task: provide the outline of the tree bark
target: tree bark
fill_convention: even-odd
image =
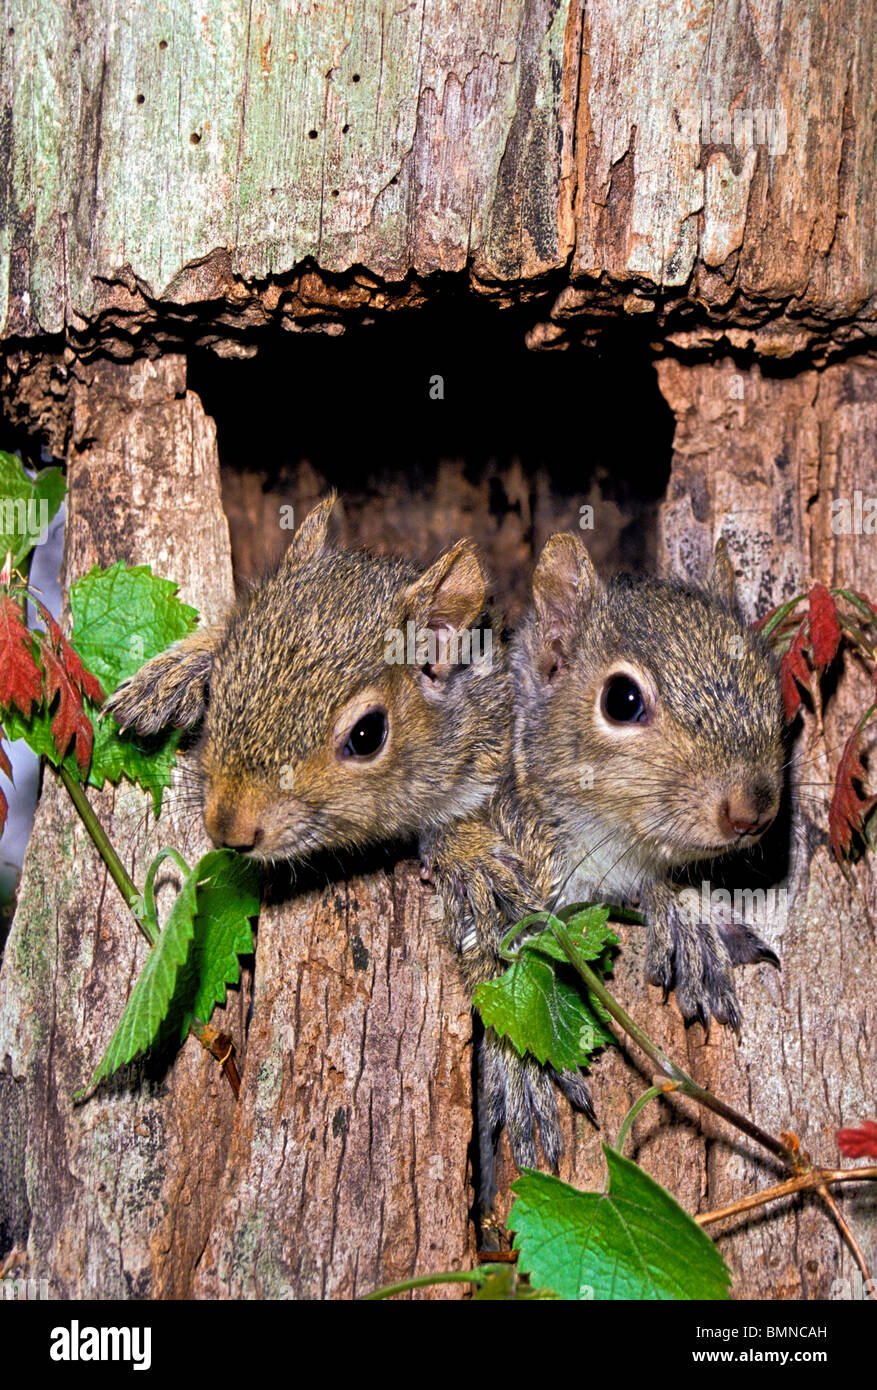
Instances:
[[[62,334],[86,349],[97,341],[130,358],[145,344],[200,341],[224,354],[254,352],[262,328],[331,328],[441,293],[440,271],[467,274],[474,289],[506,304],[540,294],[532,341],[550,346],[604,327],[608,317],[646,321],[685,349],[729,342],[764,355],[826,354],[874,338],[877,258],[875,130],[871,110],[877,55],[875,7],[841,0],[798,0],[788,5],[717,3],[657,8],[646,0],[599,0],[583,9],[577,0],[468,0],[451,10],[421,1],[396,11],[375,0],[356,8],[252,7],[244,0],[173,1],[162,8],[98,0],[84,7],[38,6],[39,23],[16,22],[15,0],[4,0],[0,84],[8,94],[3,130],[12,151],[4,191],[6,233],[0,246],[0,335],[10,339]]]

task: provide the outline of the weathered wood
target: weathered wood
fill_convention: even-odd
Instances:
[[[267,908],[258,940],[254,1021],[248,1038],[249,977],[213,1020],[233,1035],[243,1058],[243,1101],[238,1111],[215,1062],[190,1037],[177,1060],[138,1065],[79,1107],[70,1100],[98,1063],[147,949],[64,792],[47,772],[0,979],[0,1249],[26,1244],[29,1278],[47,1278],[53,1297],[187,1297],[195,1289],[275,1297],[343,1296],[431,1268],[457,1266],[471,1257],[466,1152],[471,1134],[470,1013],[450,953],[439,945],[430,915],[434,899],[408,867]],[[67,584],[95,563],[144,562],[180,582],[181,595],[213,621],[232,599],[230,549],[220,498],[214,427],[185,385],[184,362],[170,356],[159,363],[97,366],[74,384],[65,565]],[[200,819],[179,789],[156,827],[145,797],[126,784],[91,798],[136,883],[160,845],[174,843],[192,864],[207,846]]]
[[[871,111],[877,49],[877,13],[872,5],[803,0],[781,7],[728,0],[658,7],[645,0],[596,0],[583,11],[576,0],[467,0],[451,9],[421,0],[400,10],[372,0],[358,7],[250,6],[243,0],[172,1],[164,7],[99,0],[82,7],[3,0],[0,82],[8,95],[1,132],[6,173],[0,204],[0,298],[4,338],[67,332],[131,356],[141,341],[198,338],[225,353],[255,350],[248,332],[272,321],[288,328],[329,325],[439,292],[431,272],[470,270],[475,287],[509,302],[550,272],[553,309],[534,311],[533,343],[553,344],[600,326],[607,312],[644,315],[686,349],[726,339],[768,355],[830,350],[875,335],[875,128]]]
[[[243,1087],[219,1201],[194,1287],[197,1297],[355,1298],[383,1284],[473,1262],[467,1148],[472,1136],[470,1007],[450,952],[439,940],[433,913],[436,899],[409,865],[394,873],[340,882],[330,893],[310,893],[281,908],[266,907],[260,920],[254,988],[255,1005]],[[460,1289],[448,1285],[438,1296],[460,1297]],[[418,1297],[436,1297],[437,1290],[423,1290]]]
[[[147,948],[65,793],[48,771],[23,871],[19,901],[0,973],[0,1100],[4,1188],[14,1199],[4,1213],[15,1238],[26,1241],[29,1277],[48,1279],[51,1297],[138,1297],[183,1291],[189,1286],[213,1191],[224,1164],[234,1103],[214,1061],[190,1038],[171,1073],[163,1063],[132,1068],[131,1076],[79,1107],[70,1098],[87,1081],[102,1055]],[[184,362],[171,357],[126,368],[104,363],[76,384],[68,472],[69,491],[64,563],[65,587],[96,563],[147,562],[179,581],[183,599],[195,603],[209,620],[221,614],[231,592],[230,550],[220,503],[214,429],[194,396],[186,395]],[[171,804],[157,829],[147,799],[126,782],[90,797],[136,883],[160,844],[172,839],[194,861],[205,845],[194,821]],[[246,992],[229,1000],[227,1028],[242,1037]]]

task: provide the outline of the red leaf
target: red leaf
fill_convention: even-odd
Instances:
[[[877,802],[877,796],[863,798],[853,784],[864,781],[866,773],[861,761],[858,745],[862,730],[858,727],[846,742],[836,771],[834,791],[829,810],[830,843],[836,858],[840,861],[851,851],[853,832],[861,833],[865,818]]]
[[[814,665],[820,671],[825,669],[834,658],[841,640],[841,631],[837,616],[836,605],[829,591],[821,584],[815,583],[809,594],[809,618],[810,642]]]
[[[840,1129],[836,1136],[839,1149],[847,1157],[877,1157],[877,1123],[869,1120],[864,1122],[859,1128]]]
[[[65,756],[72,741],[76,739],[75,752],[77,761],[84,772],[91,758],[93,739],[93,731],[91,723],[82,706],[82,696],[49,643],[42,642],[42,657],[46,674],[47,699],[50,704],[56,694],[60,695],[59,709],[52,723],[52,732],[60,758]]]
[[[71,678],[79,687],[83,694],[96,703],[102,703],[106,696],[97,678],[85,668],[78,654],[62,635],[61,640],[61,650],[62,660]]]
[[[0,744],[0,769],[7,777],[11,781],[13,780],[12,767],[4,747]],[[0,740],[6,739],[6,732],[0,724]]]
[[[4,594],[0,599],[0,705],[17,707],[25,717],[30,717],[34,705],[40,703],[42,698],[42,673],[32,654],[32,637],[24,623],[22,611],[16,602]]]
[[[0,834],[1,836],[4,830],[8,812],[8,804],[4,793],[0,790]]]
[[[809,685],[810,671],[803,654],[806,643],[807,619],[801,622],[791,645],[781,660],[781,675],[782,691],[787,721],[791,721],[801,704],[801,699],[797,684]]]
[[[63,635],[60,627],[51,614],[39,600],[34,599],[47,625],[54,646],[69,677],[87,697],[97,703],[102,703],[105,697],[99,682],[83,665],[79,656]]]

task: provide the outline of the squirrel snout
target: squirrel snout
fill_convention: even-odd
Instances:
[[[205,825],[210,837],[218,848],[230,848],[243,853],[256,849],[264,837],[264,831],[258,815],[242,807],[234,807],[218,802],[212,802],[205,807],[204,816]]]
[[[757,783],[752,786],[732,789],[720,806],[718,814],[718,826],[723,839],[732,842],[739,839],[758,837],[769,826],[776,814],[776,798],[771,788],[765,784]]]

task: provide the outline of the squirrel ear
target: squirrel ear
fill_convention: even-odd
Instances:
[[[296,565],[309,562],[317,559],[325,547],[329,523],[337,497],[334,489],[312,509],[296,531],[284,557],[284,565]]]
[[[131,677],[121,683],[104,704],[101,716],[109,711],[121,728],[133,727],[141,735],[150,735],[171,724],[184,729],[196,724],[206,710],[206,689],[213,664],[219,630],[204,627],[151,659]]]
[[[405,593],[406,613],[424,628],[462,630],[474,624],[483,612],[486,604],[486,587],[485,578],[472,540],[466,539],[458,542],[437,560],[423,576],[408,587]]]
[[[576,619],[592,601],[602,586],[584,543],[573,533],[554,533],[547,541],[538,560],[533,580],[533,594],[538,623],[547,642],[564,647],[572,632]]]
[[[720,536],[716,543],[709,571],[707,585],[709,594],[736,611],[738,606],[738,599],[736,587],[736,577],[724,537]]]

